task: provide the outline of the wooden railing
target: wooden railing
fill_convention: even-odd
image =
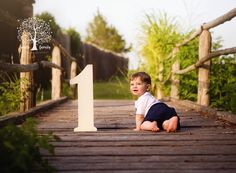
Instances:
[[[32,89],[34,85],[33,75],[33,71],[39,70],[42,67],[47,67],[52,68],[52,81],[51,100],[55,100],[61,97],[62,80],[61,79],[62,71],[64,71],[61,65],[61,54],[65,58],[70,61],[71,65],[71,69],[70,78],[76,77],[77,73],[77,60],[68,53],[64,47],[52,38],[51,40],[52,50],[52,62],[44,61],[33,62],[33,54],[30,48],[30,43],[28,38],[29,36],[26,31],[22,36],[21,40],[21,44],[19,48],[20,60],[20,64],[13,64],[1,62],[0,65],[0,70],[7,72],[20,72],[20,77],[25,78],[27,82],[23,81],[21,84],[22,102],[20,106],[20,111],[25,112],[31,108],[36,106],[36,95],[34,90]],[[5,23],[14,28],[17,28],[20,24],[16,18],[6,11],[0,9],[1,20]],[[74,91],[75,87],[71,85],[72,90]],[[75,92],[71,92],[74,93],[75,95]]]
[[[186,74],[188,72],[193,70],[198,69],[198,88],[197,103],[204,106],[209,106],[209,93],[208,95],[209,87],[209,83],[210,67],[211,65],[210,60],[221,55],[235,54],[236,52],[236,47],[229,48],[212,52],[211,51],[212,40],[211,39],[211,34],[209,31],[210,29],[215,27],[225,22],[230,20],[236,16],[236,8],[234,8],[234,9],[210,22],[206,23],[205,23],[198,28],[194,33],[180,43],[178,43],[170,54],[169,57],[175,58],[174,57],[176,56],[179,51],[181,46],[183,46],[187,45],[190,41],[199,36],[199,60],[195,63],[191,65],[184,69],[180,69],[180,64],[179,60],[177,60],[173,63],[172,67],[171,84],[171,98],[178,99],[179,99],[179,86],[180,82],[179,77],[178,75],[182,74]]]
[[[5,71],[8,72],[20,72],[20,78],[24,78],[27,82],[23,81],[21,84],[22,101],[20,107],[20,111],[24,112],[35,106],[36,106],[36,104],[32,88],[33,88],[34,83],[33,76],[33,71],[40,69],[40,67],[47,67],[52,68],[52,80],[51,99],[54,100],[59,99],[61,96],[62,90],[61,92],[62,84],[61,75],[64,70],[61,65],[61,54],[63,54],[65,58],[69,59],[71,63],[71,69],[70,78],[74,78],[77,74],[77,60],[68,53],[56,40],[52,39],[52,62],[45,61],[33,62],[32,57],[32,52],[30,48],[30,43],[28,37],[30,36],[26,33],[25,32],[22,36],[22,42],[20,48],[20,64],[0,63],[0,69]],[[74,91],[75,90],[75,86],[71,86],[72,91]],[[75,95],[75,92],[71,92],[74,93]]]

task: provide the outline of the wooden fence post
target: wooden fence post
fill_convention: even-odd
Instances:
[[[22,101],[20,104],[20,111],[22,111],[23,112],[28,110],[33,107],[33,100],[32,102],[33,96],[32,92],[33,90],[33,73],[31,72],[21,72],[20,74],[21,82],[20,87],[21,85],[21,92],[22,96],[21,97]],[[21,47],[21,54],[20,63],[23,64],[28,64],[32,63],[32,58],[31,54],[30,45],[29,33],[24,31],[21,37],[21,42],[22,40]]]
[[[173,73],[172,73],[171,78],[171,98],[178,99],[179,99],[179,82],[180,84],[179,76]],[[176,71],[180,70],[180,63],[179,59],[176,59],[172,66],[172,72],[174,71]],[[174,47],[173,53],[173,57],[175,57],[177,53],[179,50],[179,49],[177,46],[175,49]]]
[[[70,79],[73,79],[76,75],[77,77],[77,63],[74,61],[72,61],[71,66]],[[71,92],[72,98],[76,98],[77,94],[76,93],[76,85],[75,84],[71,84]]]
[[[54,100],[59,99],[61,95],[61,70],[53,68],[52,69],[52,88],[51,99]],[[61,56],[59,47],[55,46],[54,47],[52,53],[52,63],[57,64],[59,66],[61,66]]]
[[[163,99],[164,96],[163,91],[163,83],[162,85],[163,79],[163,74],[164,66],[162,62],[159,64],[159,72],[158,79],[159,83],[158,81],[159,84],[157,86],[157,99]]]
[[[197,103],[201,105],[208,106],[209,104],[209,93],[208,95],[209,87],[209,78],[211,61],[210,60],[206,62],[205,61],[204,65],[199,68],[198,73],[198,94]],[[209,54],[211,50],[211,35],[209,31],[208,30],[204,30],[201,34],[199,38],[199,60],[201,60],[201,59]]]

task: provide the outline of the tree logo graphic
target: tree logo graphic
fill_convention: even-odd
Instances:
[[[42,19],[36,18],[28,18],[24,20],[23,21],[19,27],[18,28],[18,38],[21,42],[21,37],[24,32],[28,32],[29,36],[29,42],[33,45],[31,49],[33,51],[38,50],[37,47],[38,44],[41,44],[50,42],[51,38],[51,30],[49,24],[48,24],[44,21]]]

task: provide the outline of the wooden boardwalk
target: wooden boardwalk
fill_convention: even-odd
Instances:
[[[132,130],[135,126],[133,113],[134,113],[133,101],[115,100],[111,101],[107,100],[95,100],[95,125],[99,130],[96,132],[86,132],[74,133],[73,128],[77,126],[77,101],[69,101],[47,112],[41,113],[38,117],[38,129],[43,133],[51,130],[63,140],[59,142],[53,142],[55,149],[55,156],[44,154],[44,157],[48,158],[51,164],[55,166],[59,172],[114,172],[131,172],[175,173],[179,172],[184,173],[236,173],[236,127],[220,121],[203,117],[199,115],[199,113],[182,106],[167,102],[167,104],[174,106],[181,118],[182,129],[176,133],[169,134],[163,131],[158,133],[150,132],[136,132]]]

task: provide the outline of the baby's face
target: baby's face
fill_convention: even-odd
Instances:
[[[136,77],[138,78],[133,78],[135,79],[131,80],[130,85],[130,90],[132,94],[139,97],[140,96],[144,94],[148,89],[149,85],[142,81],[141,81],[140,77]]]

